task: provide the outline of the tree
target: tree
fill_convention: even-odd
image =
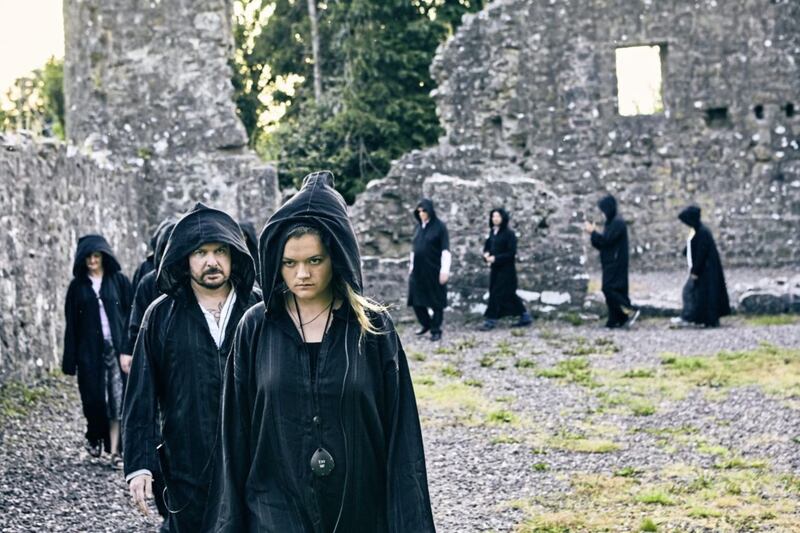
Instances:
[[[26,129],[45,136],[55,136],[63,140],[65,135],[64,93],[63,84],[63,61],[51,57],[42,68],[33,71],[30,76],[18,78],[4,96],[11,106],[0,114],[0,129],[7,131]]]

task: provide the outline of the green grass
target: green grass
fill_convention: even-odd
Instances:
[[[661,491],[654,491],[652,492],[648,492],[641,494],[636,498],[639,502],[650,505],[656,505],[671,506],[676,504],[673,498]]]
[[[631,411],[634,416],[651,416],[656,412],[656,408],[652,404],[644,402],[637,402],[632,405]]]
[[[657,532],[658,530],[657,526],[653,520],[649,518],[645,518],[640,526],[640,531],[645,532]]]
[[[522,358],[515,361],[515,367],[520,368],[531,368],[536,366],[536,362],[530,359],[524,358]]]
[[[28,385],[18,381],[13,381],[0,385],[0,416],[10,418],[27,416],[33,408],[41,401],[49,397],[51,391],[47,385],[42,384],[32,385]]]
[[[500,410],[492,411],[487,414],[486,419],[487,423],[495,425],[504,424],[511,424],[516,423],[518,419],[516,415],[512,412],[508,410],[502,409]]]
[[[542,462],[537,462],[532,465],[533,470],[539,472],[543,472],[549,470],[549,466],[546,463]]]
[[[589,387],[595,387],[597,384],[590,368],[590,364],[588,359],[580,357],[559,361],[555,366],[537,371],[536,376],[551,379],[560,379],[570,383],[573,383]]]
[[[745,318],[746,324],[753,326],[777,326],[797,324],[800,320],[800,315],[781,314],[779,315],[765,315],[749,316]]]
[[[449,364],[442,367],[440,371],[442,375],[449,377],[458,378],[462,376],[461,370],[454,366]]]

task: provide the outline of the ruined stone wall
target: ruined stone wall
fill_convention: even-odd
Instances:
[[[457,266],[454,289],[479,297],[477,244],[483,239],[489,209],[497,202],[509,206],[520,241],[519,268],[522,288],[536,292],[549,290],[573,292],[585,269],[596,268],[596,255],[579,231],[584,219],[602,220],[594,202],[605,192],[615,193],[630,224],[633,270],[675,268],[686,230],[675,218],[680,208],[690,202],[701,204],[728,266],[795,266],[800,264],[797,229],[800,225],[800,118],[794,110],[800,105],[800,2],[776,0],[682,1],[496,0],[481,13],[467,16],[456,35],[441,48],[431,68],[439,87],[434,94],[446,134],[437,146],[397,160],[388,177],[370,188],[353,208],[366,253],[399,257],[406,255],[412,223],[410,210],[422,194],[435,194],[445,199],[444,213],[480,210],[481,228],[455,238]],[[663,89],[665,112],[656,115],[625,117],[618,115],[615,58],[617,47],[656,44],[664,46]],[[549,192],[551,200],[537,205],[526,200],[526,187]],[[400,295],[404,289],[375,277],[382,293]],[[513,182],[537,185],[492,187],[499,175]],[[470,232],[473,224],[457,223],[459,231]],[[438,175],[453,177],[445,186]],[[725,107],[727,115],[719,121],[718,112]],[[383,209],[387,217],[369,216]],[[481,183],[466,187],[464,180]]]
[[[65,0],[64,7],[66,34],[65,82],[68,138],[75,144],[84,145],[112,160],[117,167],[142,170],[142,181],[136,185],[147,200],[142,206],[147,228],[153,228],[163,216],[180,212],[200,200],[259,226],[275,208],[278,195],[277,176],[273,167],[263,164],[247,147],[247,133],[236,115],[229,62],[233,55],[231,24],[231,0],[198,0],[191,2],[176,0],[139,1],[119,0]]]
[[[0,136],[0,234],[2,238],[0,249],[0,383],[10,376],[25,378],[39,372],[60,367],[63,332],[63,308],[78,237],[87,233],[99,233],[105,236],[115,251],[124,271],[129,277],[143,257],[143,250],[139,245],[144,239],[139,230],[135,213],[138,203],[137,192],[128,185],[137,177],[103,167],[96,160],[58,142],[35,142],[24,136]]]

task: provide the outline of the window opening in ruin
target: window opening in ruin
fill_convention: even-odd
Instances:
[[[761,120],[764,118],[764,106],[760,104],[759,104],[754,107],[754,112],[756,119]]]
[[[794,103],[787,103],[784,107],[784,109],[785,113],[788,118],[793,118],[795,115],[795,108],[793,104]]]
[[[618,111],[621,116],[649,115],[664,113],[662,65],[665,59],[666,45],[635,46],[616,48],[616,67]]]
[[[705,111],[705,122],[707,127],[715,129],[722,128],[727,128],[732,125],[727,107],[719,107],[715,108],[710,108]]]

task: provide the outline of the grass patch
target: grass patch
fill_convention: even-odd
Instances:
[[[614,476],[618,477],[622,477],[633,478],[639,476],[642,472],[641,470],[630,466],[628,466],[614,472]]]
[[[497,358],[491,354],[484,354],[479,361],[480,366],[486,368],[492,368],[497,361]]]
[[[670,506],[675,505],[675,501],[667,494],[661,491],[655,491],[651,492],[647,492],[639,495],[636,499],[638,502],[650,505],[657,505]]]
[[[425,353],[419,351],[413,350],[408,353],[408,354],[411,359],[415,361],[423,362],[426,361],[427,357]]]
[[[625,372],[622,376],[623,378],[628,379],[653,378],[655,375],[655,371],[651,369],[633,369]]]
[[[656,523],[650,518],[646,518],[639,527],[640,531],[645,532],[657,532],[658,530]]]
[[[31,410],[41,401],[49,397],[50,393],[50,389],[47,385],[43,384],[28,385],[18,381],[12,381],[7,383],[0,385],[0,416],[9,418],[22,417],[28,416]]]
[[[552,447],[574,452],[592,454],[611,453],[620,450],[622,446],[612,441],[603,439],[585,438],[581,437],[579,438],[558,438],[552,439],[549,443]]]
[[[483,382],[477,379],[472,378],[468,378],[463,381],[463,382],[466,386],[479,388],[483,387]]]
[[[440,371],[442,375],[447,377],[458,378],[462,376],[461,370],[454,366],[449,364],[442,367]]]
[[[797,324],[800,320],[800,315],[781,314],[779,315],[767,315],[749,316],[745,318],[745,324],[752,326],[776,326]]]
[[[582,357],[578,357],[558,362],[554,367],[540,370],[536,373],[537,377],[541,377],[551,379],[560,379],[570,383],[573,383],[589,387],[595,387],[597,384],[591,371],[589,360]]]
[[[656,411],[656,407],[650,403],[642,402],[636,402],[631,407],[631,411],[634,416],[649,416],[653,415]]]
[[[490,411],[486,416],[487,423],[495,425],[508,424],[515,424],[518,420],[517,416],[512,412],[508,410],[503,410]]]
[[[496,436],[491,439],[490,442],[495,445],[500,444],[517,444],[522,442],[522,440],[514,436],[508,435],[503,434],[503,435]]]
[[[530,359],[524,358],[522,358],[515,361],[515,367],[520,368],[531,368],[537,366],[536,362]]]
[[[541,462],[537,462],[532,465],[532,469],[535,471],[539,472],[543,472],[549,470],[549,466],[545,463]]]

